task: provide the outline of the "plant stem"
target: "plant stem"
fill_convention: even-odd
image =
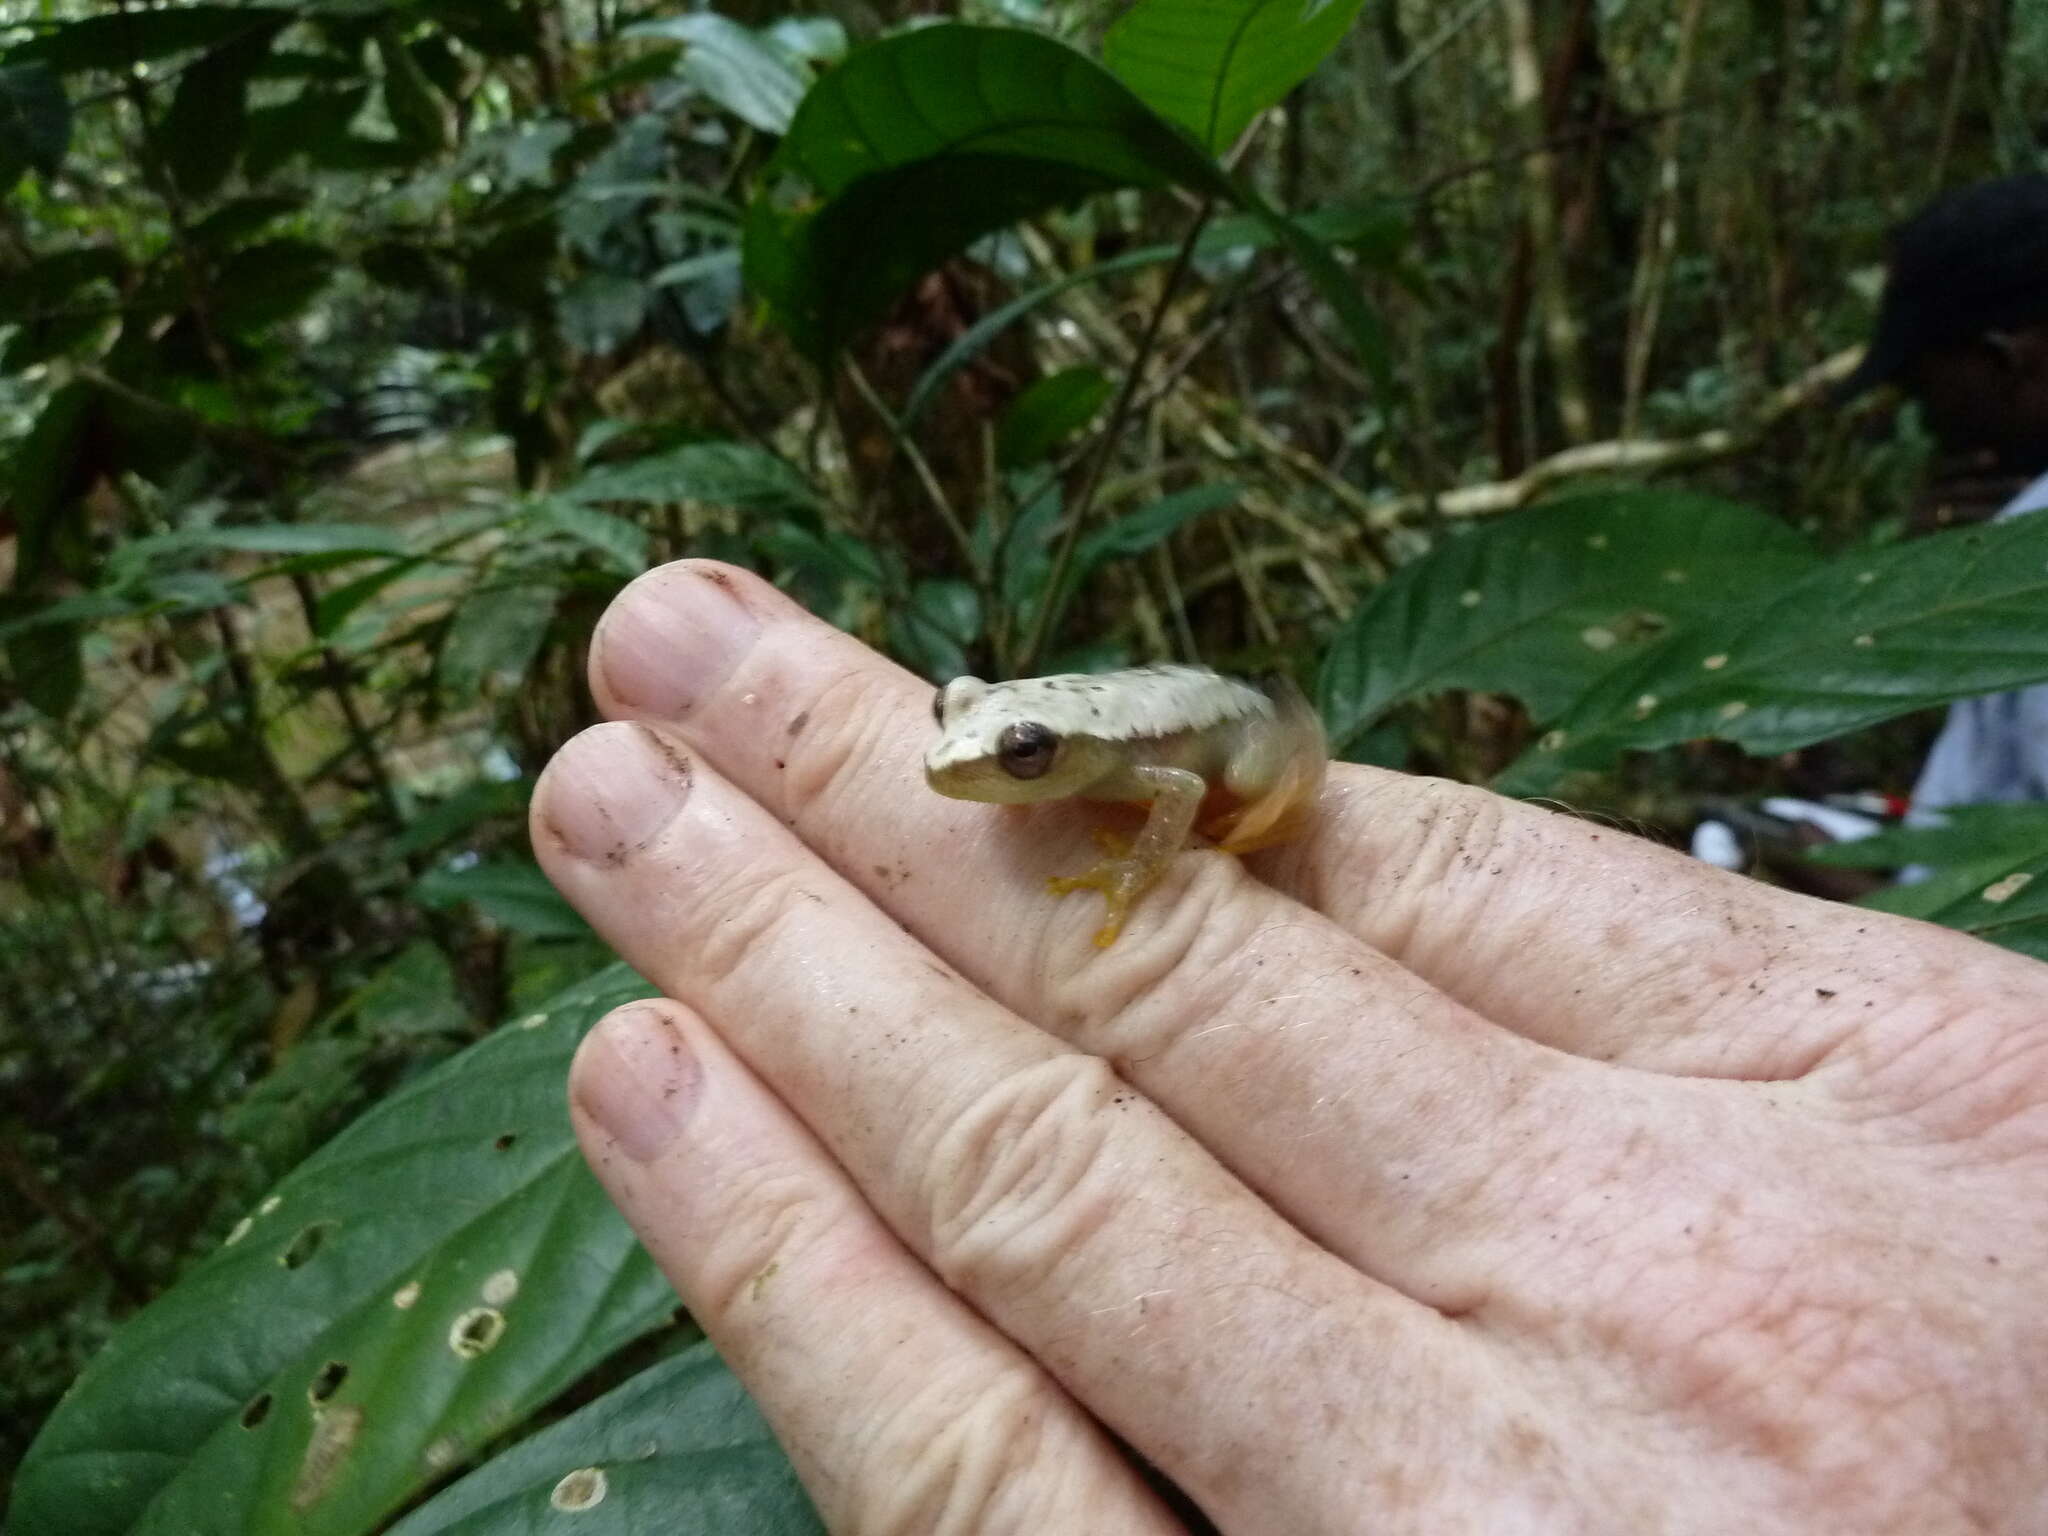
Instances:
[[[1028,673],[1042,654],[1058,610],[1062,607],[1061,594],[1081,532],[1096,499],[1108,465],[1130,419],[1145,366],[1156,348],[1167,310],[1192,261],[1196,245],[1213,212],[1215,200],[1212,195],[1203,199],[1179,245],[1119,390],[1096,453],[1088,467],[1085,481],[1068,516],[1031,629],[1014,663],[1018,673]]]

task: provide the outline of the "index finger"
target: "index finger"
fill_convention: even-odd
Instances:
[[[1327,915],[1419,977],[1510,1030],[1582,1056],[1676,1075],[1789,1080],[1812,1070],[1846,1042],[1884,1028],[1864,1002],[1910,995],[1960,966],[2036,997],[2035,967],[1922,925],[1770,889],[1619,832],[1461,785],[1338,763],[1329,773],[1320,821],[1303,840],[1250,860],[1271,885]],[[809,614],[753,574],[709,561],[684,561],[644,575],[613,603],[591,648],[592,688],[609,715],[674,722],[728,776],[792,823],[846,875],[967,966],[979,955],[998,971],[1017,968],[1025,944],[1082,945],[1095,916],[1082,902],[1049,903],[1042,881],[1068,867],[1099,813],[1056,803],[1016,813],[941,799],[920,783],[932,687]],[[953,854],[942,868],[912,869],[897,854],[908,832],[942,838]],[[842,735],[823,753],[798,740],[815,727]],[[1155,914],[1176,899],[1172,879],[1139,907]],[[781,707],[780,724],[764,728],[755,697]],[[1771,1029],[1746,1028],[1762,1008]]]

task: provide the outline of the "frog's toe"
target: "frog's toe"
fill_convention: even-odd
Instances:
[[[1103,895],[1107,909],[1104,923],[1094,936],[1095,946],[1105,948],[1114,943],[1134,902],[1158,879],[1160,869],[1144,861],[1126,856],[1114,856],[1103,860],[1082,874],[1066,877],[1054,877],[1048,881],[1048,890],[1055,895],[1066,895],[1078,890],[1096,890]]]

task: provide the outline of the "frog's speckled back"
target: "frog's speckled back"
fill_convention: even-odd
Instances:
[[[1202,667],[1168,663],[1096,675],[1067,674],[992,684],[957,720],[948,718],[949,731],[972,732],[975,719],[986,718],[992,726],[991,742],[1004,725],[1020,719],[1036,721],[1062,736],[1087,735],[1109,740],[1126,740],[1203,729],[1230,719],[1274,715],[1274,702],[1257,688]]]

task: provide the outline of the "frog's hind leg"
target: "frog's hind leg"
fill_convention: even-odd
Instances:
[[[1102,892],[1107,908],[1104,924],[1093,936],[1096,947],[1113,945],[1133,904],[1156,883],[1174,856],[1185,846],[1207,786],[1198,774],[1172,767],[1145,766],[1132,771],[1153,794],[1147,820],[1134,841],[1127,846],[1114,832],[1098,831],[1097,840],[1107,856],[1080,875],[1049,879],[1048,888],[1055,896],[1090,889]]]

